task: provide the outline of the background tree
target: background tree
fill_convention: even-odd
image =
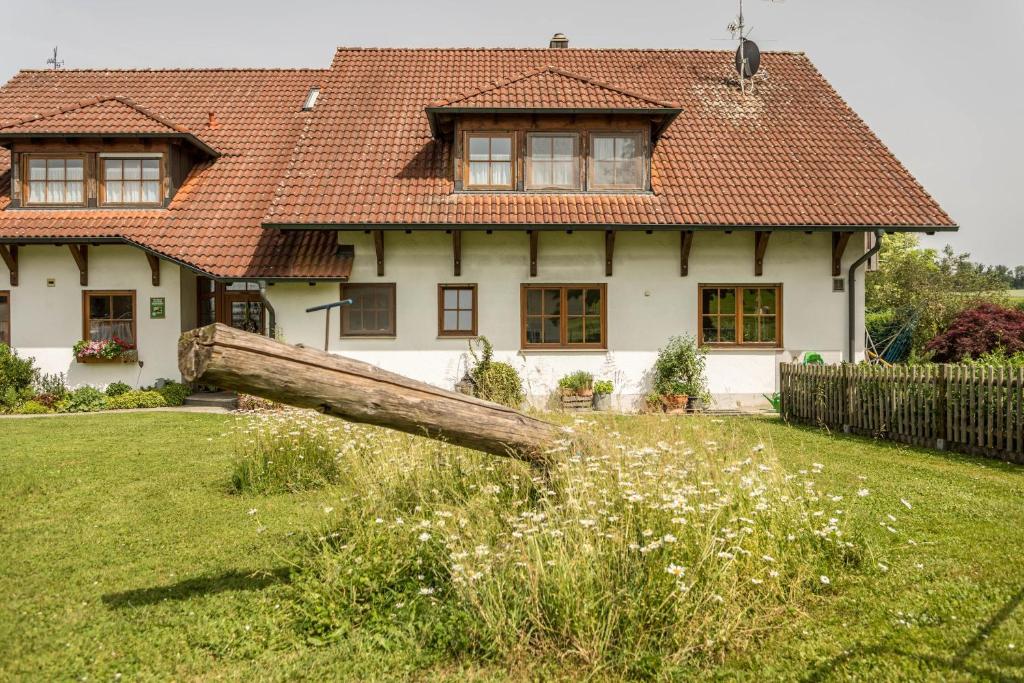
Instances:
[[[934,249],[920,247],[918,235],[910,233],[898,233],[885,236],[879,256],[879,269],[866,276],[865,305],[867,326],[876,342],[899,330],[911,320],[916,320],[911,345],[911,357],[922,358],[926,353],[925,344],[946,328],[960,311],[985,303],[1006,304],[1007,283],[995,273],[971,261],[968,253],[957,254],[948,246],[940,252]]]

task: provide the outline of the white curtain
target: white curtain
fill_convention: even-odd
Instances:
[[[104,320],[100,321],[90,321],[90,340],[95,341],[112,339],[115,336],[124,341],[134,344],[131,321],[113,321]]]

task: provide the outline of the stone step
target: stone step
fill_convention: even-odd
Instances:
[[[184,405],[191,406],[211,407],[222,408],[226,410],[233,410],[237,409],[238,403],[238,395],[233,392],[199,392],[191,395],[185,399]]]

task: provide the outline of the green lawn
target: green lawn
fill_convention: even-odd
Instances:
[[[252,680],[424,678],[477,679],[572,677],[571,670],[532,670],[528,661],[514,671],[474,664],[438,664],[412,649],[369,639],[318,647],[295,635],[287,620],[289,564],[297,558],[297,540],[321,523],[331,490],[269,496],[239,496],[228,493],[230,446],[221,436],[235,417],[207,414],[149,413],[0,421],[0,679],[107,680],[115,678]],[[752,443],[764,441],[792,471],[822,462],[825,483],[844,493],[843,514],[869,521],[869,564],[885,563],[889,570],[856,573],[747,650],[727,657],[715,671],[680,671],[731,680],[1024,680],[1024,468],[789,427],[767,419],[681,419],[676,422],[693,437],[712,439],[738,435]],[[622,418],[623,427],[654,418]],[[871,490],[864,498],[852,493],[861,487]]]

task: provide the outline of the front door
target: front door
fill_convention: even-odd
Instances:
[[[264,307],[258,293],[248,292],[226,291],[223,296],[224,306],[224,319],[220,321],[235,328],[254,333],[262,334],[264,329]]]
[[[10,304],[10,295],[9,291],[0,291],[0,343],[10,346],[11,344]]]
[[[263,334],[265,330],[265,309],[260,296],[258,283],[241,281],[228,283],[217,282],[201,276],[197,280],[197,322],[201,326],[216,322],[254,333]]]

